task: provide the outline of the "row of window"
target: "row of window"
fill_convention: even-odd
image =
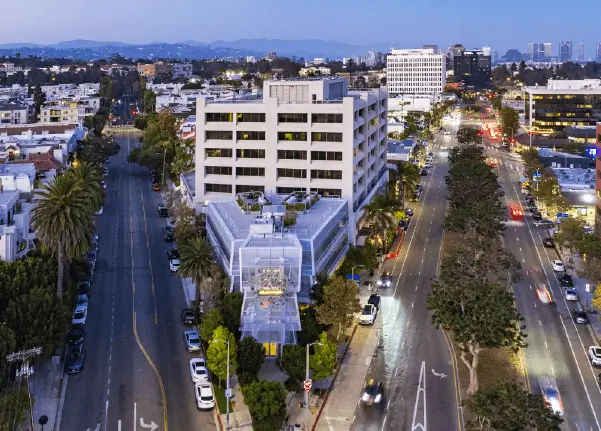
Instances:
[[[302,113],[278,113],[278,122],[283,123],[308,123],[308,114]],[[311,114],[311,119],[312,123],[343,123],[343,114]],[[234,118],[234,113],[206,113],[205,116],[206,122],[233,122]],[[237,122],[265,122],[265,113],[240,113],[236,115]]]
[[[342,133],[330,132],[312,132],[311,137],[312,141],[321,142],[342,142]],[[265,131],[237,131],[236,136],[237,140],[254,140],[265,141]],[[283,141],[307,141],[307,132],[278,132],[278,140]],[[205,131],[205,140],[233,140],[233,131]]]
[[[205,193],[222,193],[231,194],[233,189],[232,184],[217,184],[205,183]],[[333,196],[340,197],[342,193],[342,189],[316,188],[311,188],[310,191],[315,192],[322,196]],[[264,192],[264,186],[254,185],[236,185],[236,193],[244,193],[254,191],[259,191]],[[304,191],[307,189],[303,187],[276,187],[276,194],[287,195],[297,191]]]
[[[338,170],[311,170],[310,177],[312,179],[327,179],[342,180],[342,171]],[[265,168],[259,167],[235,167],[236,176],[246,176],[265,177]],[[307,169],[286,169],[278,168],[277,173],[278,177],[293,178],[307,178]],[[205,175],[222,175],[231,176],[233,172],[233,168],[230,166],[205,166]]]
[[[326,151],[311,151],[311,160],[316,161],[342,161],[342,152]],[[292,150],[278,150],[278,160],[307,160],[308,151]],[[236,158],[265,159],[265,149],[236,149]],[[233,149],[219,149],[207,148],[205,151],[205,157],[216,157],[231,158],[233,154]]]

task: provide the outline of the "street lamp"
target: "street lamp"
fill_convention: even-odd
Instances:
[[[230,399],[230,388],[229,384],[230,376],[230,344],[229,340],[216,339],[211,341],[214,343],[217,342],[221,342],[226,343],[227,347],[227,365],[226,388],[226,430],[230,430],[230,417],[229,413]]]
[[[314,345],[324,345],[320,342],[313,342],[306,345],[306,381],[310,380],[309,379],[310,367],[309,365],[310,361],[310,347]],[[305,431],[309,430],[308,421],[309,397],[310,389],[305,389]]]
[[[361,264],[357,265],[356,265],[352,267],[352,279],[354,282],[354,274],[355,268],[356,268],[360,267],[365,268],[365,265]]]

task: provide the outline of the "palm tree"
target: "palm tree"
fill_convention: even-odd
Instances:
[[[84,161],[76,161],[73,163],[73,167],[67,170],[67,174],[80,185],[87,194],[88,194],[93,210],[97,211],[103,203],[105,197],[105,193],[101,182],[104,175],[98,167]]]
[[[371,225],[375,226],[379,230],[383,230],[395,225],[396,220],[394,214],[402,209],[403,207],[399,201],[387,193],[383,195],[377,195],[366,205],[362,207],[366,214],[366,222]]]
[[[402,209],[405,207],[406,199],[410,198],[415,191],[416,187],[420,180],[420,174],[418,166],[412,163],[405,161],[399,161],[395,163],[396,169],[394,176],[396,180],[399,191],[398,196]]]
[[[33,210],[32,224],[38,231],[38,238],[42,245],[57,258],[58,267],[57,296],[62,299],[65,263],[67,259],[80,256],[90,247],[94,228],[94,212],[88,192],[70,175],[60,175],[48,184],[43,186],[41,190],[36,192],[37,197],[33,199],[36,204]]]
[[[196,308],[199,309],[201,297],[201,285],[205,279],[218,269],[214,260],[211,245],[205,239],[197,237],[189,237],[180,247],[180,266],[178,271],[181,276],[192,279],[196,286]]]

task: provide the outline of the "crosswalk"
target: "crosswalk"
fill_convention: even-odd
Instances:
[[[497,160],[497,166],[500,168],[504,168],[508,170],[510,170],[518,172],[522,172],[523,170],[522,165],[519,163],[502,160]]]

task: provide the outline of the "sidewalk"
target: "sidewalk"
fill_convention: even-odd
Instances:
[[[45,416],[49,419],[44,428],[45,431],[54,431],[60,428],[61,417],[67,384],[67,375],[63,373],[63,363],[60,356],[54,356],[50,359],[41,360],[38,367],[30,378],[30,388],[34,402],[32,416],[33,414],[34,431],[37,431],[42,429],[38,422],[41,416]],[[30,428],[28,416],[24,429],[29,430]]]
[[[237,376],[233,376],[230,380],[230,386],[231,384],[233,398],[232,402],[236,404],[230,410],[229,421],[230,429],[235,429],[248,431],[252,431],[252,419],[248,408],[244,403],[244,399],[242,394],[240,385],[238,383]],[[218,425],[220,430],[225,430],[227,422],[227,414],[224,413],[219,415]],[[213,411],[217,412],[217,408]]]

